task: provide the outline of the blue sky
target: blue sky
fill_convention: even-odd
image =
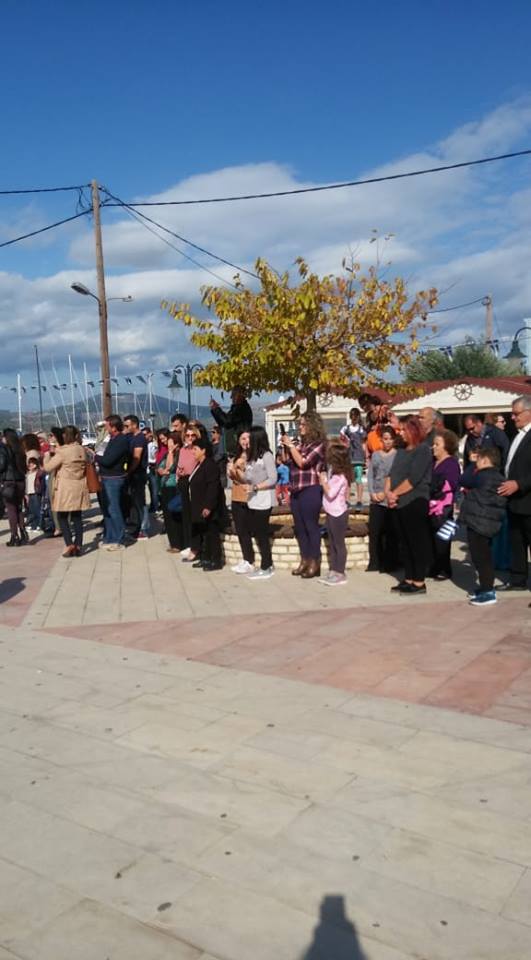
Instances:
[[[526,2],[413,2],[360,5],[342,0],[258,4],[201,2],[66,3],[4,2],[0,46],[3,146],[0,158],[0,189],[82,183],[94,177],[124,198],[203,195],[326,182],[531,146],[531,84],[528,67],[531,8]],[[531,158],[469,173],[449,174],[394,185],[249,205],[153,211],[160,221],[238,263],[248,265],[263,252],[281,267],[303,252],[318,269],[337,269],[348,248],[364,251],[372,227],[396,234],[384,255],[417,286],[429,281],[447,290],[445,304],[458,303],[493,291],[498,334],[509,335],[522,316],[531,314],[529,214]],[[29,346],[38,341],[44,358],[62,365],[68,351],[95,368],[97,348],[88,320],[91,306],[68,290],[73,275],[90,282],[93,274],[89,224],[80,223],[0,252],[0,330],[5,346],[0,364],[0,383],[10,383],[18,367],[30,379]],[[123,371],[158,369],[191,355],[183,333],[161,319],[157,304],[163,295],[197,302],[198,287],[209,279],[121,214],[104,212],[109,295],[134,294],[134,308],[116,304],[111,313],[113,359]],[[0,199],[0,239],[75,212],[74,196]],[[481,330],[482,310],[447,315],[439,336],[448,343]]]

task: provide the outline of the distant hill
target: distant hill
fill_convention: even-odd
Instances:
[[[176,412],[188,412],[186,403],[169,401],[167,397],[153,395],[152,411],[148,411],[145,397],[140,398],[132,393],[119,393],[116,404],[113,397],[113,411],[122,416],[135,413],[141,421],[148,422],[152,421],[155,428],[168,425],[172,415]],[[65,425],[72,422],[72,405],[58,403],[55,408],[43,410],[43,429],[48,430],[55,425]],[[23,409],[22,416],[22,432],[34,432],[40,429],[39,411]],[[19,423],[17,411],[0,409],[0,428],[11,427],[18,430]],[[208,405],[200,404],[192,404],[192,416],[208,425],[212,423],[213,419]],[[87,429],[87,412],[84,402],[77,401],[74,406],[75,424],[81,429]],[[89,400],[89,433],[101,418],[101,409],[92,396]],[[264,414],[261,407],[253,407],[255,423],[264,425]]]

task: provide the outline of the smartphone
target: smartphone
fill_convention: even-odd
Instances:
[[[284,425],[285,424],[281,423],[279,425],[279,431],[281,436],[283,436],[286,434],[286,430]]]

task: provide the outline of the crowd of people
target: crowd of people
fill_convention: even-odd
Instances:
[[[328,586],[345,585],[349,516],[363,508],[364,473],[367,469],[369,545],[369,571],[399,574],[392,590],[402,595],[425,595],[427,578],[440,581],[452,578],[451,544],[459,523],[466,532],[471,559],[478,575],[478,586],[468,597],[478,607],[496,602],[494,583],[496,565],[510,569],[510,581],[498,589],[526,590],[528,581],[528,552],[531,545],[531,395],[518,398],[513,404],[514,438],[510,442],[503,417],[464,416],[465,441],[462,445],[438,411],[426,406],[419,414],[399,418],[375,398],[364,394],[350,413],[350,422],[334,437],[327,438],[323,419],[311,410],[299,417],[296,437],[281,429],[276,450],[271,450],[266,430],[252,423],[252,411],[241,388],[234,388],[228,412],[212,400],[213,427],[177,413],[166,430],[142,428],[136,416],[109,415],[94,450],[84,446],[76,426],[53,428],[49,434],[18,434],[6,428],[0,448],[0,491],[10,527],[9,548],[29,544],[28,529],[63,537],[65,559],[79,558],[83,550],[83,512],[91,506],[91,495],[96,493],[104,520],[99,548],[113,553],[155,532],[154,515],[161,516],[170,554],[179,554],[182,561],[208,573],[223,568],[222,536],[231,519],[241,547],[241,560],[230,569],[255,581],[273,576],[270,517],[278,502],[291,512],[301,560],[290,573],[303,579],[317,578]],[[329,572],[321,577],[322,534],[328,540]]]

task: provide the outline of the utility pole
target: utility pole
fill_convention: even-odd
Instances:
[[[102,412],[103,420],[112,414],[112,406],[107,319],[107,301],[106,297],[103,254],[101,227],[99,188],[97,180],[91,181],[94,227],[99,317],[100,356],[102,387]]]
[[[39,406],[39,418],[40,430],[43,431],[43,415],[42,396],[42,392],[40,372],[40,365],[39,360],[38,349],[37,345],[34,345],[36,365],[37,379],[38,388]]]
[[[482,304],[486,307],[485,328],[485,340],[487,344],[492,343],[494,334],[493,329],[493,304],[492,297],[490,294],[483,297]]]

